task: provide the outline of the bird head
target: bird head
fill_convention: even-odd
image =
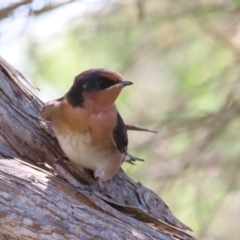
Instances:
[[[84,107],[88,108],[92,110],[100,111],[109,108],[114,105],[116,99],[124,87],[132,84],[132,82],[124,80],[124,78],[117,72],[105,69],[91,69],[86,71],[85,71],[80,74],[76,76],[73,85],[69,91],[66,95],[67,100],[72,107]]]

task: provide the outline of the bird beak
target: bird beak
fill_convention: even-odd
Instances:
[[[124,87],[130,85],[134,84],[133,83],[129,81],[123,80],[125,81],[122,81],[118,84],[120,84]]]
[[[115,88],[122,88],[129,85],[132,85],[133,83],[129,81],[124,80],[106,89],[107,90],[109,90]]]

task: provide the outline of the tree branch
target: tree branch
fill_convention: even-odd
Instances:
[[[1,94],[0,105],[1,122],[0,127],[0,173],[0,184],[1,188],[0,199],[0,231],[3,238],[12,239],[18,237],[37,239],[59,239],[59,235],[63,239],[172,239],[172,237],[179,239],[194,239],[184,231],[190,229],[174,217],[167,206],[155,193],[130,179],[122,170],[108,182],[100,185],[97,192],[93,194],[79,189],[79,194],[75,196],[77,190],[59,176],[55,176],[51,171],[55,157],[63,154],[50,126],[38,119],[38,115],[42,102],[23,86],[19,79],[20,74],[0,57],[0,90]],[[68,162],[61,162],[61,167],[69,172],[80,185],[92,182],[92,174],[87,170],[73,166]]]

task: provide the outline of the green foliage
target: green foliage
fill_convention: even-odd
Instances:
[[[101,10],[94,10],[70,21],[63,31],[44,39],[37,40],[30,35],[26,36],[28,61],[25,65],[31,64],[33,82],[43,90],[39,96],[46,100],[61,96],[67,91],[76,75],[89,68],[102,67],[117,70],[129,80],[133,81],[134,85],[123,91],[116,102],[121,114],[127,122],[159,130],[159,134],[139,133],[130,133],[129,149],[133,154],[146,159],[146,163],[139,163],[135,166],[124,164],[123,167],[131,177],[158,192],[178,217],[193,228],[195,234],[201,239],[239,239],[239,235],[234,233],[237,229],[231,221],[225,225],[224,219],[229,219],[233,212],[236,223],[240,221],[239,204],[236,200],[239,195],[239,149],[240,135],[238,130],[240,126],[239,115],[239,92],[240,88],[239,51],[240,42],[239,37],[238,16],[240,1],[182,1],[178,4],[173,1],[143,1],[142,8],[133,1],[111,1]]]

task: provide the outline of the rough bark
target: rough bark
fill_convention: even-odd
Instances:
[[[52,164],[57,156],[64,156],[50,126],[38,118],[40,108],[42,104],[40,100],[31,93],[23,84],[24,79],[22,75],[0,57],[0,90],[1,94],[0,103],[0,201],[0,238],[5,239],[160,239],[164,240],[171,239],[194,239],[186,231],[188,227],[175,218],[167,206],[155,193],[130,179],[122,170],[111,180],[104,184],[100,185],[94,195],[82,189],[82,184],[91,183],[92,179],[90,172],[84,169],[73,167],[70,162],[62,162],[58,165]],[[59,174],[55,174],[52,167],[65,176],[68,182]],[[72,185],[79,187],[77,191]]]

